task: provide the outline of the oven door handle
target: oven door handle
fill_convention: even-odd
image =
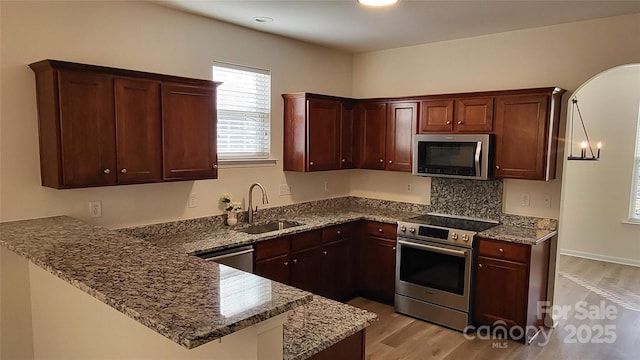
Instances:
[[[467,250],[456,250],[444,248],[423,244],[419,244],[411,242],[407,242],[402,240],[398,240],[398,244],[406,246],[411,247],[418,249],[421,249],[430,251],[447,255],[450,255],[458,257],[466,257],[468,252]]]

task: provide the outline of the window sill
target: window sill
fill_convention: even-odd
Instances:
[[[624,224],[635,225],[640,226],[640,219],[629,219],[627,220],[623,220],[622,223]]]
[[[231,168],[243,168],[266,167],[275,167],[278,159],[273,159],[238,159],[218,160],[218,164],[220,169]]]

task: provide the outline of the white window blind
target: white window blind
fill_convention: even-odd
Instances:
[[[224,83],[218,87],[217,98],[217,144],[218,156],[220,160],[245,159],[269,159],[270,149],[270,71],[223,63],[215,62],[213,68],[213,80]]]
[[[631,204],[630,218],[640,221],[640,118],[638,121],[638,130],[636,138],[635,159],[634,184],[632,191],[631,201],[632,205]]]

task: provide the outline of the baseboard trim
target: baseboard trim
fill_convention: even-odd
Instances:
[[[560,254],[565,255],[583,258],[594,260],[607,262],[638,267],[640,267],[640,260],[630,259],[603,255],[591,253],[572,250],[564,249],[560,249]]]

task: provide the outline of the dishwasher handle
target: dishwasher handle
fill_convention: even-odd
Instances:
[[[246,246],[244,247],[236,248],[219,251],[213,252],[206,254],[198,255],[202,258],[207,261],[211,261],[218,262],[223,259],[236,256],[252,253],[254,251],[252,246]]]

